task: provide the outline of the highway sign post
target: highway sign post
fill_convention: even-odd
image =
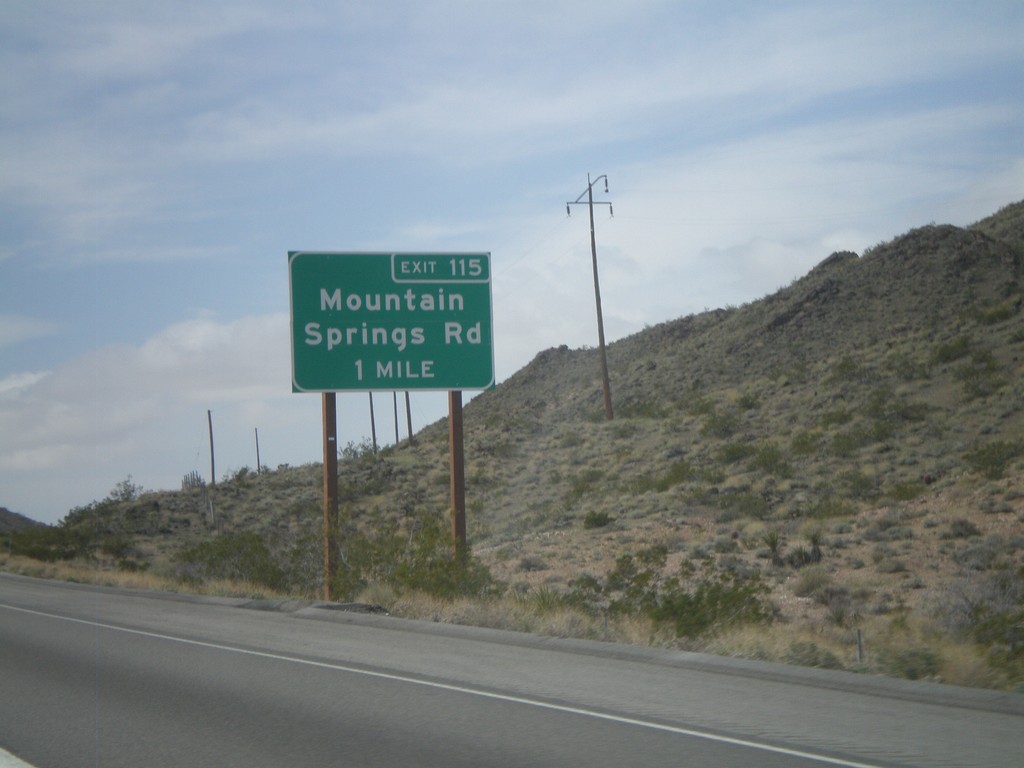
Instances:
[[[324,472],[324,598],[331,600],[330,586],[335,570],[333,538],[338,516],[337,485],[337,427],[335,393],[341,391],[447,390],[449,394],[449,437],[451,457],[452,534],[456,557],[465,552],[466,538],[462,411],[462,390],[485,389],[494,385],[490,253],[348,253],[293,251],[288,253],[291,312],[292,388],[294,392],[322,392]]]

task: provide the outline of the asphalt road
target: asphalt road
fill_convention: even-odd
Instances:
[[[4,751],[38,768],[137,766],[290,766],[588,766],[796,766],[1012,766],[1024,764],[1024,696],[603,644],[556,639],[348,613],[316,605],[201,598],[57,583],[0,574],[0,766],[6,765]]]

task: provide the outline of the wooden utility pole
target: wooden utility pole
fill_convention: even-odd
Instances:
[[[458,558],[466,552],[467,539],[466,524],[464,449],[462,391],[449,391],[450,480],[452,527],[454,554]]]
[[[414,444],[412,421],[410,395],[409,391],[405,391],[405,405],[407,425],[408,442],[410,446]]]
[[[373,453],[376,454],[378,449],[377,436],[376,432],[373,394],[372,391],[368,393],[369,398],[370,416],[372,447]]]
[[[208,426],[210,450],[210,477],[211,475],[210,485],[212,486],[216,484],[215,472],[214,443],[212,421],[212,414],[210,410],[208,410]]]
[[[574,201],[566,204],[567,214],[571,215],[570,205],[583,204],[583,197],[586,196],[589,213],[593,277],[595,296],[598,332],[600,366],[602,381],[605,414],[607,420],[613,420],[613,413],[607,361],[597,258],[593,206],[595,205],[592,191],[594,183],[604,178],[605,192],[608,193],[608,180],[605,174],[592,181],[588,172],[588,183],[587,190]],[[601,201],[598,205],[608,205],[610,214],[613,214],[612,203],[607,201]]]
[[[258,428],[254,428],[255,436],[256,459],[257,467],[257,475],[261,475],[261,464],[258,433]]]
[[[336,397],[335,392],[323,392],[322,397],[324,489],[323,495],[324,505],[323,510],[324,554],[323,596],[326,601],[331,601],[331,586],[336,570],[335,536],[337,532],[338,514],[338,465]]]
[[[399,427],[398,406],[397,391],[393,391],[394,426],[395,432],[395,448],[397,449],[400,442]]]

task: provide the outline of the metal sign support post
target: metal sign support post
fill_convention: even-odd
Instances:
[[[324,573],[323,596],[326,601],[331,601],[331,586],[336,570],[335,538],[338,521],[338,465],[336,397],[335,392],[323,392],[322,397],[323,431],[324,506]]]
[[[453,546],[455,557],[461,557],[466,551],[467,538],[466,521],[464,452],[462,391],[449,391],[449,398],[450,481]]]

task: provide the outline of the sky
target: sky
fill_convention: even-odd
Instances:
[[[862,251],[926,223],[970,224],[1024,197],[1024,4],[1018,0],[807,2],[476,0],[139,2],[124,0],[8,0],[0,6],[0,505],[50,524],[128,480],[147,489],[175,489],[190,471],[210,475],[208,413],[213,425],[217,479],[256,464],[256,434],[263,466],[321,461],[321,397],[292,391],[288,251],[490,252],[495,376],[501,383],[547,347],[597,345],[587,209],[565,210],[597,178],[596,199],[595,221],[605,331],[609,343],[666,320],[760,299],[803,275],[835,250]],[[338,394],[339,442],[361,444],[371,437],[367,394]],[[448,415],[444,392],[411,394],[414,430]],[[380,392],[373,399],[379,442],[395,440],[394,398]],[[399,435],[407,433],[402,398]]]

